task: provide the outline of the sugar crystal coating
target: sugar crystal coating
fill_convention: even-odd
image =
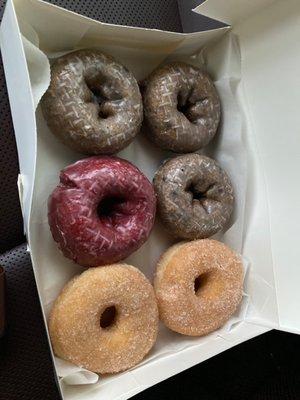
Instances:
[[[163,254],[157,266],[154,282],[154,287],[158,303],[161,320],[172,330],[185,335],[196,336],[206,335],[222,326],[236,310],[242,298],[243,286],[243,270],[241,258],[231,249],[224,244],[214,240],[205,239],[188,242],[182,242],[171,247]]]
[[[77,365],[98,373],[114,373],[128,369],[140,362],[150,350],[155,342],[158,330],[158,313],[156,300],[152,286],[146,278],[137,268],[124,264],[116,264],[98,268],[91,268],[71,280],[64,288],[56,300],[51,312],[49,323],[49,331],[54,351],[56,355]],[[116,317],[111,325],[103,329],[100,325],[100,319],[102,314],[107,308],[114,306],[116,310]]]

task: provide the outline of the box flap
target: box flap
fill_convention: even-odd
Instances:
[[[300,189],[299,182],[300,160],[300,115],[299,111],[300,97],[300,55],[299,48],[300,26],[300,2],[296,0],[287,0],[283,2],[277,2],[271,5],[238,26],[234,31],[238,35],[241,49],[242,65],[242,80],[244,87],[244,91],[249,108],[249,117],[251,121],[251,128],[257,144],[257,152],[262,164],[262,169],[261,173],[265,178],[269,208],[273,265],[278,307],[279,325],[280,329],[300,333],[300,292],[299,288],[300,276],[300,254],[299,237],[300,215]],[[252,236],[257,233],[252,230]]]
[[[62,9],[32,0],[15,0],[18,7],[24,7],[21,12],[27,15],[28,20],[34,14],[33,24],[39,24],[42,34],[40,47],[51,50],[51,40],[59,40],[61,34],[66,32],[67,45],[61,42],[62,50],[67,50],[75,46],[82,46],[93,43],[94,35],[102,41],[101,45],[104,49],[106,44],[115,54],[122,49],[112,45],[111,37],[114,33],[128,47],[122,51],[135,56],[134,64],[145,55],[144,47],[150,46],[155,53],[155,62],[160,62],[161,58],[166,56],[166,49],[174,52],[174,45],[179,53],[183,53],[188,50],[199,49],[200,45],[216,39],[219,35],[223,35],[225,30],[211,31],[187,35],[145,30],[136,28],[120,27],[98,23],[73,14]],[[98,398],[99,394],[107,398],[127,398],[145,388],[210,357],[234,345],[266,331],[267,328],[244,322],[236,325],[231,336],[224,332],[216,332],[207,337],[196,339],[179,337],[175,334],[171,341],[166,337],[161,337],[161,342],[156,344],[164,349],[161,358],[156,358],[157,353],[152,353],[146,361],[128,373],[114,377],[115,382],[110,381],[110,377],[103,377],[99,386],[91,386],[87,388],[73,387],[66,388],[64,392],[66,399]],[[69,158],[78,159],[78,155],[64,148],[49,135],[46,128],[42,137],[42,129],[38,129],[39,150],[38,154],[37,165],[36,186],[32,211],[31,222],[37,226],[36,231],[30,233],[33,263],[38,287],[40,294],[52,285],[59,289],[57,283],[53,277],[53,269],[59,269],[60,283],[64,281],[63,275],[69,274],[68,269],[72,269],[72,274],[76,273],[76,266],[66,259],[58,252],[53,240],[46,241],[49,246],[42,247],[40,244],[51,235],[47,225],[47,218],[43,208],[46,207],[46,201],[36,202],[42,198],[41,194],[47,198],[50,189],[57,184],[57,170],[61,169]],[[31,140],[31,134],[36,141],[36,129],[22,131],[22,127],[18,126],[17,135],[24,133],[24,140]],[[45,192],[39,181],[45,180],[45,171],[52,176],[53,181],[48,180]],[[66,19],[75,24],[77,28],[71,31]],[[43,305],[43,312],[50,307],[52,299]],[[47,23],[50,29],[49,36],[42,26]],[[12,85],[12,97],[16,97],[17,92],[16,87]],[[18,110],[14,110],[14,119],[19,120]],[[47,259],[44,251],[52,253],[52,258]],[[59,257],[63,258],[64,268],[60,268]],[[53,171],[47,168],[49,160],[54,167]],[[30,109],[34,110],[34,103],[31,95]],[[20,63],[23,69],[26,64],[23,58]],[[37,117],[37,123],[44,123],[43,119]],[[26,153],[26,146],[20,149],[22,154]],[[180,354],[175,354],[179,348],[184,348]],[[5,38],[8,44],[9,29]],[[35,9],[30,8],[32,4],[38,5]],[[47,280],[49,287],[42,286]],[[11,64],[15,61],[11,59],[7,59]],[[137,152],[142,159],[144,154]],[[134,47],[131,43],[136,38]],[[36,126],[34,119],[31,126]],[[9,58],[13,51],[7,53]],[[52,154],[50,148],[55,156],[55,162]],[[29,34],[34,37],[34,31]],[[151,64],[146,68],[153,68]],[[43,225],[48,228],[42,230]],[[166,335],[173,335],[167,331]],[[14,25],[9,27],[14,30]],[[47,146],[50,141],[52,146]],[[66,158],[67,151],[70,155]],[[169,343],[168,349],[165,343]],[[39,151],[43,148],[44,152]]]
[[[154,61],[149,59],[149,63],[145,63],[145,69],[142,76],[138,75],[137,79],[142,79],[160,63],[169,54],[173,53],[176,48],[176,54],[192,53],[200,48],[202,44],[215,40],[227,31],[228,27],[188,33],[182,33],[110,24],[94,20],[40,0],[13,0],[23,35],[28,38],[27,33],[22,30],[24,26],[30,25],[34,31],[39,32],[39,49],[48,54],[52,52],[67,51],[71,49],[91,47],[95,45],[108,52],[117,59],[123,56],[125,51],[130,53],[129,59],[134,59],[135,63],[140,63],[140,60],[145,60],[149,51],[155,51],[157,56]],[[135,72],[133,64],[128,64],[127,67]]]
[[[275,1],[275,0],[211,0],[206,0],[194,9],[193,11],[200,14],[211,18],[231,25],[235,25],[250,16],[266,7]]]
[[[224,28],[216,29],[204,30],[200,28],[197,32],[183,33],[136,27],[111,24],[91,19],[60,7],[46,2],[42,0],[14,0],[15,7],[18,15],[39,32],[40,42],[40,49],[47,52],[53,50],[53,43],[55,43],[55,52],[59,49],[64,51],[76,46],[87,36],[95,35],[101,33],[103,40],[111,45],[117,41],[123,46],[128,44],[132,47],[133,45],[140,50],[144,48],[160,48],[173,45],[170,51],[172,51],[176,45],[184,40],[201,41],[203,37],[206,40],[208,35],[213,37],[224,32]],[[202,45],[198,43],[198,48]]]
[[[26,59],[16,16],[12,1],[8,1],[6,7],[1,26],[0,41],[5,75],[7,83],[10,104],[13,120],[18,151],[20,169],[22,176],[22,208],[25,229],[28,233],[29,217],[30,213],[34,178],[35,172],[36,150],[35,111],[31,88],[29,73],[26,67]],[[15,96],[14,93],[22,93],[22,96]]]

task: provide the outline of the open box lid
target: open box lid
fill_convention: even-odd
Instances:
[[[300,187],[299,183],[300,161],[300,114],[298,109],[300,102],[300,53],[299,49],[300,27],[300,2],[296,0],[277,1],[271,0],[207,0],[193,11],[232,25],[233,32],[238,36],[241,50],[243,87],[248,107],[249,122],[257,145],[257,151],[262,167],[261,173],[265,181],[267,192],[270,222],[272,256],[278,308],[279,329],[300,333],[300,251],[299,238],[300,216]],[[261,232],[253,230],[250,235],[261,236]]]
[[[263,187],[267,186],[269,209],[262,208],[257,204],[260,215],[271,219],[272,252],[280,318],[279,328],[292,331],[300,331],[300,321],[297,312],[300,296],[297,290],[297,262],[299,251],[296,246],[296,219],[300,216],[286,207],[287,199],[297,199],[297,187],[288,182],[287,177],[296,182],[296,170],[300,163],[297,155],[299,139],[295,135],[295,126],[299,126],[299,117],[296,112],[296,106],[299,102],[299,95],[296,90],[296,67],[299,63],[299,54],[295,54],[297,33],[300,29],[296,25],[299,6],[296,1],[286,0],[284,6],[277,3],[271,6],[271,10],[255,12],[241,23],[233,25],[233,30],[239,37],[242,52],[243,70],[242,82],[248,105],[247,118],[251,128],[250,132],[257,142],[257,148],[262,168],[258,172],[265,181]],[[28,225],[30,211],[36,152],[35,111],[36,102],[32,96],[26,62],[25,52],[31,50],[23,46],[14,7],[23,7],[24,13],[33,13],[30,5],[34,4],[34,17],[41,23],[40,14],[46,16],[51,28],[51,34],[59,40],[60,31],[55,27],[65,25],[66,18],[74,24],[74,34],[80,38],[96,34],[106,35],[109,44],[109,36],[114,32],[122,40],[136,37],[138,46],[137,57],[149,46],[153,46],[153,38],[171,49],[170,43],[178,46],[184,41],[192,50],[224,34],[224,29],[190,34],[184,34],[110,25],[97,22],[37,0],[9,0],[1,29],[1,38],[12,111],[17,117],[14,121],[18,144],[23,188],[24,219]],[[238,343],[246,340],[267,330],[265,326],[246,323],[239,326],[230,340],[220,336],[208,338],[208,343],[187,349],[180,354],[180,360],[171,353],[159,362],[161,366],[149,363],[119,376],[118,384],[112,385],[107,380],[101,388],[102,392],[110,395],[118,393],[118,399],[127,398],[143,389],[208,358]],[[253,264],[260,257],[260,266],[264,261],[264,232],[258,231],[262,224],[257,223],[258,229],[252,222],[244,247],[246,253],[253,255]],[[287,139],[283,143],[280,134],[283,129]],[[88,398],[78,391],[78,399]],[[269,326],[278,327],[275,318]],[[269,267],[273,265],[272,260],[265,260]],[[99,397],[95,391],[94,396],[89,396],[89,400]],[[70,33],[70,48],[74,36]],[[256,191],[256,196],[265,197],[260,192]],[[295,200],[292,205],[295,212],[297,205]],[[295,222],[294,228],[289,226],[291,220]],[[287,237],[288,228],[294,233]],[[261,242],[259,253],[256,245]],[[236,0],[241,3],[248,4],[241,0]],[[280,195],[286,201],[281,202]],[[159,48],[156,54],[160,57]],[[269,241],[270,232],[266,236]],[[292,100],[287,104],[286,99]],[[289,12],[284,13],[286,7]],[[217,3],[223,5],[221,0]],[[22,92],[24,96],[17,95]]]
[[[272,3],[273,3],[277,0],[228,0],[224,1],[218,0],[205,0],[192,11],[200,14],[225,23],[235,27],[239,22],[244,21],[251,16],[261,11]]]
[[[300,193],[296,182],[296,172],[300,165],[299,146],[300,138],[295,132],[300,125],[299,114],[295,111],[300,99],[299,86],[299,77],[296,73],[300,63],[300,55],[297,49],[300,26],[298,22],[300,5],[297,0],[287,0],[283,3],[267,0],[250,2],[246,0],[239,0],[237,9],[234,0],[229,1],[231,7],[225,6],[226,1],[208,0],[195,10],[211,17],[216,17],[225,22],[233,21],[233,31],[238,35],[241,47],[242,63],[242,80],[248,108],[249,123],[257,145],[257,150],[262,166],[261,172],[267,188],[271,229],[272,252],[279,316],[279,329],[300,332],[300,316],[297,311],[300,304],[300,293],[297,289],[297,279],[300,275],[297,264],[300,252],[296,245],[296,227],[300,220],[300,204],[295,200]],[[157,36],[163,44],[188,42],[189,50],[199,47],[200,40],[215,39],[223,34],[222,29],[190,34],[184,34],[110,25],[94,21],[93,25],[84,17],[77,16],[66,10],[61,11],[58,19],[55,13],[55,6],[35,0],[27,1],[13,0],[19,7],[23,7],[24,14],[30,14],[30,3],[36,4],[35,18],[46,10],[48,19],[56,18],[56,23],[52,25],[52,33],[59,41],[59,30],[55,27],[65,23],[64,17],[70,19],[75,25],[75,33],[81,37],[98,32],[108,35],[111,26],[120,38],[134,36],[146,47],[153,45],[153,37]],[[30,187],[33,183],[34,169],[33,157],[36,151],[36,135],[31,128],[35,123],[34,113],[21,115],[24,108],[11,102],[12,111],[19,114],[22,124],[14,128],[25,135],[17,135],[18,147],[28,149],[20,156],[20,167],[25,179],[25,191],[23,201],[25,221],[29,216],[31,191]],[[30,92],[26,71],[21,71],[13,58],[10,63],[16,70],[5,71],[11,83],[9,90],[16,90],[23,85],[23,92]],[[253,237],[263,243],[264,237],[253,224],[244,247],[253,253],[257,250],[253,243]],[[18,54],[25,54],[18,36],[12,38],[13,42],[2,42],[2,46],[13,46]],[[13,1],[8,1],[11,13],[6,13],[5,18],[15,18],[13,6]],[[74,36],[70,34],[70,47]],[[32,136],[32,141],[27,141],[28,136]],[[264,256],[263,251],[260,255],[260,261]],[[31,99],[31,92],[26,99]],[[139,47],[139,51],[143,51],[143,47]],[[283,141],[282,130],[285,136]],[[275,320],[273,326],[277,326]]]

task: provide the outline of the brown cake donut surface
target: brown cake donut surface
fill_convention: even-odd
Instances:
[[[146,131],[150,139],[161,148],[179,153],[186,153],[195,151],[207,145],[216,133],[220,118],[221,110],[219,97],[212,81],[207,73],[194,66],[181,62],[174,62],[162,66],[153,71],[144,83],[144,91],[143,95],[144,105],[144,111],[147,127]]]
[[[72,52],[57,59],[51,67],[51,83],[41,102],[44,116],[52,132],[65,144],[74,150],[84,154],[113,154],[125,148],[133,139],[139,131],[143,116],[142,100],[137,83],[132,73],[110,56],[94,49],[86,49]]]
[[[234,200],[234,193],[232,185],[228,176],[215,160],[205,156],[194,153],[175,157],[167,161],[159,168],[154,177],[154,187],[157,197],[158,212],[161,219],[166,228],[175,236],[184,239],[200,239],[209,237],[221,230],[226,228],[233,210]]]

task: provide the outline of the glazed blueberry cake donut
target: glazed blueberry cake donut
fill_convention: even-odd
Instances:
[[[51,130],[62,142],[74,150],[84,154],[113,154],[125,148],[133,139],[139,131],[143,116],[142,101],[138,85],[133,75],[124,66],[117,62],[110,56],[104,54],[99,51],[86,49],[73,52],[58,58],[51,67],[51,81],[50,86],[42,99],[42,108],[45,119]]]
[[[165,162],[156,173],[154,179],[154,187],[157,195],[158,207],[158,212],[163,223],[170,232],[175,236],[184,239],[199,239],[209,237],[226,227],[228,223],[233,209],[234,199],[233,187],[227,174],[213,159],[199,154],[189,154],[176,157]]]
[[[204,239],[195,241],[180,243],[173,246],[164,253],[157,266],[154,282],[154,287],[158,303],[160,317],[167,327],[174,331],[185,335],[196,336],[206,335],[222,326],[236,310],[242,298],[243,288],[243,268],[241,258],[231,249],[222,243],[214,240]]]
[[[213,83],[207,73],[203,72],[198,68],[182,62],[173,62],[160,67],[153,71],[143,85],[144,87],[143,99],[144,103],[144,113],[147,126],[146,132],[151,140],[159,147],[179,153],[187,153],[195,151],[207,145],[216,133],[219,123],[221,110],[219,98]]]
[[[116,262],[125,258],[140,247],[147,240],[154,223],[156,207],[156,200],[154,191],[150,182],[134,165],[127,161],[116,157],[104,156],[94,156],[77,162],[65,168],[60,174],[60,183],[51,194],[48,204],[48,218],[51,231],[54,239],[65,256],[83,266],[97,266]]]
[[[134,267],[123,264],[116,264],[98,268],[91,268],[71,280],[64,288],[55,302],[50,315],[49,326],[50,338],[56,355],[77,365],[98,373],[114,373],[128,369],[141,361],[154,345],[158,330],[158,310],[153,288],[144,275]]]

